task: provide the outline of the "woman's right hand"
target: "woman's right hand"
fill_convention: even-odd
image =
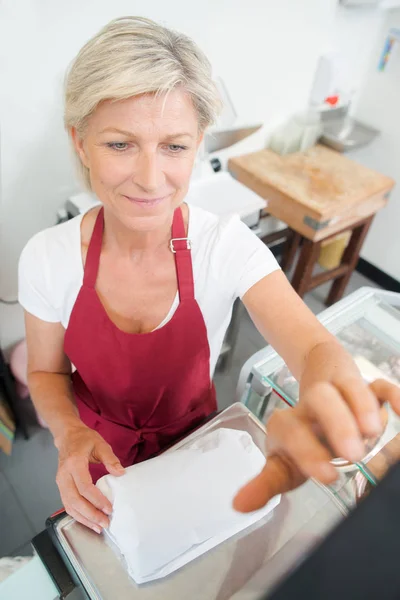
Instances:
[[[59,452],[59,465],[56,480],[64,507],[67,513],[81,523],[99,533],[110,524],[108,516],[112,511],[112,504],[93,483],[89,470],[89,463],[102,463],[111,475],[119,476],[124,473],[124,469],[112,450],[111,446],[95,431],[83,424],[78,424],[66,428],[62,435],[55,439],[55,444]]]

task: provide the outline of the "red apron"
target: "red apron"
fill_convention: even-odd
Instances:
[[[187,240],[181,209],[174,212],[171,243],[174,250],[180,303],[172,317],[162,328],[143,334],[132,334],[121,331],[109,318],[98,296],[95,288],[100,258],[104,225],[104,212],[102,208],[98,214],[87,254],[83,282],[72,311],[65,336],[64,351],[77,369],[72,375],[73,388],[80,417],[84,423],[99,433],[110,445],[124,467],[142,461],[159,452],[199,424],[216,409],[215,390],[210,379],[209,362],[210,354],[206,328],[202,314],[195,299],[191,255]],[[94,482],[108,471],[100,464],[90,464],[90,471]]]

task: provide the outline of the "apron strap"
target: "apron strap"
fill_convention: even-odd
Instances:
[[[172,228],[172,238],[170,242],[171,251],[175,253],[175,261],[180,301],[194,298],[194,286],[192,265],[190,245],[190,241],[187,237],[181,208],[179,207],[174,213]],[[100,259],[104,226],[104,211],[103,206],[98,213],[87,253],[84,272],[84,285],[91,288],[95,288]]]
[[[194,286],[192,265],[190,241],[187,237],[181,208],[179,206],[174,213],[172,228],[172,238],[170,242],[170,249],[175,255],[175,261],[177,276],[179,295],[180,301],[194,299]]]
[[[102,206],[96,218],[95,225],[92,234],[87,253],[85,264],[83,284],[88,287],[93,288],[95,287],[99,265],[101,252],[103,234],[104,224],[104,209]]]

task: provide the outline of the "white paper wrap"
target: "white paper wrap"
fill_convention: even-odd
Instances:
[[[279,503],[280,497],[275,498],[260,510],[246,515],[236,512],[232,507],[233,498],[239,489],[262,470],[266,459],[247,432],[220,428],[193,442],[190,446],[154,458],[126,469],[126,474],[118,478],[107,474],[97,482],[97,486],[113,504],[113,512],[108,533],[124,555],[131,577],[139,584],[166,576],[203,553],[254,523],[271,511]]]

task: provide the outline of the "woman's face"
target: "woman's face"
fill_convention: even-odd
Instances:
[[[92,188],[98,198],[115,216],[124,225],[132,230],[151,231],[170,221],[173,212],[183,201],[186,195],[197,149],[201,140],[196,112],[189,95],[180,89],[174,89],[166,96],[142,95],[119,101],[106,101],[100,104],[90,118],[82,140],[73,129],[71,133],[75,146],[85,166],[89,169]]]

